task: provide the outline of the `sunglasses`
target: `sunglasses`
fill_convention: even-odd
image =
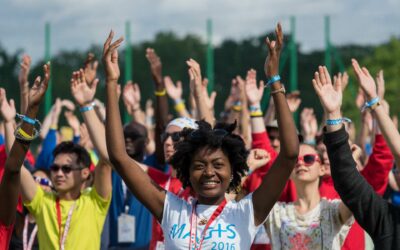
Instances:
[[[60,166],[56,164],[54,164],[50,166],[50,171],[55,172],[55,173],[59,171],[61,168],[61,170],[64,174],[68,174],[72,171],[79,171],[83,169],[83,168],[79,167],[77,168],[72,166],[74,165],[64,165]]]
[[[167,133],[169,132],[165,132],[161,134],[161,141],[164,142],[165,142],[170,136],[173,142],[177,142],[179,141],[181,137],[181,133],[179,132]]]
[[[316,154],[304,154],[306,155],[299,156],[297,162],[302,161],[304,164],[304,166],[310,166],[312,165],[317,161],[321,163],[321,161],[318,155]]]
[[[49,179],[45,178],[42,178],[37,176],[33,176],[33,177],[35,181],[36,182],[41,185],[44,186],[52,187],[52,183]]]

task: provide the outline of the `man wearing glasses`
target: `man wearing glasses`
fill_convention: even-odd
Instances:
[[[53,152],[54,157],[54,161],[50,168],[50,179],[55,191],[56,192],[46,192],[35,181],[33,176],[24,167],[21,173],[21,186],[22,196],[24,204],[35,219],[38,227],[38,236],[40,249],[99,249],[100,245],[100,236],[111,198],[111,167],[100,160],[95,170],[94,188],[82,190],[85,182],[90,176],[90,172],[89,167],[91,163],[89,155],[85,149],[79,145],[69,142],[63,142],[57,146]]]

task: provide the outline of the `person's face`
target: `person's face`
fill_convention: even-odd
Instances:
[[[74,154],[70,154],[64,153],[66,154],[60,154],[55,157],[53,164],[50,168],[51,174],[51,180],[53,184],[55,189],[59,192],[66,192],[71,191],[75,189],[80,189],[82,184],[88,177],[90,173],[88,168],[82,168],[82,166],[78,165],[77,160],[77,156]]]
[[[40,185],[43,190],[47,192],[51,192],[51,186],[52,184],[49,178],[45,172],[41,171],[36,171],[33,175],[34,178],[36,182]]]
[[[269,128],[268,130],[268,134],[271,144],[271,145],[278,154],[280,151],[280,143],[279,134],[279,130],[275,128]]]
[[[318,181],[320,177],[324,175],[324,168],[315,149],[310,146],[302,144],[299,149],[299,157],[295,167],[292,172],[291,177],[295,183],[301,183],[299,182],[308,183]]]
[[[175,153],[174,144],[175,143],[171,136],[166,136],[166,138],[163,142],[164,155],[166,162],[170,162],[169,161],[174,153]],[[168,127],[165,132],[165,135],[170,135],[174,133],[182,131],[182,129],[181,128],[174,125],[172,125]]]
[[[319,143],[317,146],[318,149],[321,153],[322,151],[323,158],[322,160],[324,168],[325,174],[325,176],[331,176],[330,163],[326,147],[324,143]]]
[[[141,161],[144,160],[139,158],[143,158],[146,145],[143,145],[142,140],[143,142],[143,138],[139,137],[134,140],[131,139],[133,138],[125,137],[125,143],[126,151],[129,156],[137,161]]]
[[[214,201],[224,196],[229,187],[232,176],[232,172],[231,165],[228,158],[221,149],[212,150],[206,147],[205,147],[198,150],[195,154],[191,164],[189,172],[190,176],[190,182],[193,189],[198,195],[199,199]]]

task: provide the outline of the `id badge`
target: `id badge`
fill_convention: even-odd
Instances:
[[[164,242],[158,241],[157,240],[156,249],[157,250],[165,250],[165,247]]]
[[[135,241],[135,218],[134,216],[123,213],[118,218],[118,243],[134,243]]]

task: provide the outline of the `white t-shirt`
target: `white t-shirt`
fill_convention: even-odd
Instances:
[[[255,226],[254,219],[254,215],[252,197],[252,193],[238,202],[234,201],[229,201],[226,205],[222,212],[209,227],[207,231],[201,249],[230,250],[249,249],[260,226]],[[165,241],[165,249],[189,249],[190,241],[190,219],[192,211],[192,204],[183,200],[168,191],[167,193],[164,205],[163,216],[161,225],[164,233]],[[209,219],[218,206],[199,205],[196,208],[197,217],[200,219]],[[197,242],[199,243],[205,225],[197,225]]]
[[[305,214],[298,214],[293,203],[287,203],[279,202],[274,205],[265,224],[268,235],[271,241],[272,249],[341,249],[345,239],[354,220],[353,216],[344,224],[341,223],[339,215],[339,205],[342,201],[338,199],[332,200],[321,199],[320,203],[310,211]]]

